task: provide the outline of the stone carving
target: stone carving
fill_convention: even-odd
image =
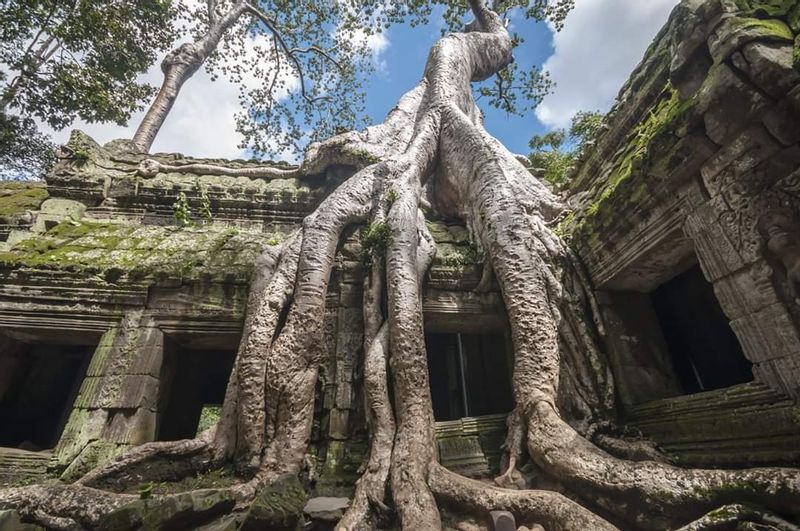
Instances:
[[[796,304],[800,304],[800,227],[794,222],[786,211],[769,212],[761,218],[761,225],[766,238],[766,247],[769,253],[781,262],[783,270],[792,299]]]

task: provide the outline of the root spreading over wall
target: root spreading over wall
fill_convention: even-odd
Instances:
[[[349,509],[337,526],[342,530],[370,529],[392,506],[403,529],[441,529],[441,509],[480,516],[491,510],[511,510],[519,523],[543,525],[547,530],[610,529],[621,527],[708,529],[731,517],[789,529],[786,519],[800,517],[800,474],[794,469],[708,470],[681,469],[655,460],[631,461],[613,456],[589,441],[589,422],[569,424],[558,409],[565,392],[590,418],[601,418],[613,411],[613,381],[597,343],[589,286],[571,254],[550,226],[562,209],[558,199],[483,129],[469,84],[497,73],[511,61],[512,42],[501,20],[480,1],[472,1],[475,21],[466,32],[445,36],[432,48],[421,83],[402,98],[385,122],[360,133],[346,133],[311,147],[301,171],[312,172],[333,163],[351,163],[361,169],[335,190],[281,247],[262,256],[254,279],[243,335],[218,424],[194,440],[146,444],[95,470],[71,485],[37,485],[0,491],[0,508],[14,508],[24,519],[58,529],[96,528],[125,513],[137,499],[120,491],[147,481],[172,481],[233,462],[240,482],[204,495],[203,503],[176,495],[162,503],[189,504],[194,512],[244,510],[266,490],[300,474],[312,427],[315,387],[322,358],[323,315],[328,282],[344,229],[358,222],[381,228],[364,286],[364,379],[371,449]],[[501,289],[512,332],[514,409],[509,418],[503,474],[493,486],[463,477],[438,465],[434,451],[434,425],[423,330],[422,281],[436,251],[420,208],[427,203],[441,214],[464,219]],[[523,461],[560,485],[560,491],[509,489]],[[571,390],[559,390],[560,371],[570,371]],[[626,441],[616,441],[617,454],[625,453]]]

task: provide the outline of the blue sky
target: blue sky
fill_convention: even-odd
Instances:
[[[576,8],[569,14],[563,31],[556,33],[547,24],[511,17],[511,28],[525,37],[526,42],[515,51],[515,60],[522,66],[538,65],[549,71],[557,86],[537,109],[523,117],[511,116],[478,103],[486,112],[486,128],[513,152],[527,153],[530,136],[555,128],[567,126],[572,115],[579,110],[608,110],[622,85],[666,19],[677,0],[576,0]],[[248,157],[238,146],[240,138],[235,129],[234,115],[239,109],[237,98],[238,87],[225,81],[212,82],[206,72],[200,71],[187,83],[153,146],[153,151],[176,152],[203,157]],[[403,93],[413,87],[421,76],[429,48],[440,35],[441,19],[434,16],[428,25],[415,27],[397,26],[371,41],[377,68],[367,87],[367,113],[372,122],[380,121]],[[75,124],[99,142],[104,143],[116,138],[131,138],[142,113],[133,116],[128,128],[109,124]],[[160,84],[161,74],[157,64],[141,77],[155,85]],[[63,142],[68,138],[69,131],[54,132],[55,140]],[[285,153],[283,159],[296,160],[297,154]]]

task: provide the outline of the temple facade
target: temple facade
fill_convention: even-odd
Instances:
[[[584,153],[567,188],[561,191],[569,207],[558,228],[581,260],[595,293],[598,332],[614,376],[618,407],[613,422],[629,436],[650,439],[676,464],[702,466],[800,465],[800,76],[796,63],[800,10],[794,1],[732,14],[715,8],[721,2],[684,2],[678,6],[623,89],[598,138]],[[0,485],[20,484],[50,476],[71,480],[131,447],[148,441],[190,438],[212,424],[218,415],[241,336],[250,280],[262,250],[278,246],[353,169],[333,166],[323,174],[271,180],[172,170],[151,177],[141,170],[146,157],[172,167],[209,162],[171,154],[141,155],[124,140],[102,146],[76,131],[45,183],[0,183]],[[490,477],[498,471],[507,413],[512,409],[510,336],[502,298],[495,281],[483,279],[483,262],[462,222],[430,216],[427,223],[437,243],[437,256],[425,282],[424,314],[439,458],[444,465],[475,477]],[[362,287],[365,263],[357,227],[343,239],[327,297],[325,360],[318,386],[314,429],[307,459],[309,480],[321,496],[350,492],[368,447],[362,388]],[[225,160],[227,166],[247,168],[256,163]]]

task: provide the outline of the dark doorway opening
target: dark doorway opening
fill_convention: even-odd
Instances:
[[[29,343],[2,337],[0,341],[0,446],[17,448],[34,451],[54,448],[63,430],[94,350],[95,346],[77,345],[60,345],[44,343]]]
[[[425,336],[434,415],[436,421],[447,421],[469,416],[478,416],[507,413],[513,409],[513,398],[511,388],[509,365],[505,337],[499,334],[430,333]]]
[[[704,277],[699,265],[695,266],[664,283],[651,293],[651,299],[680,383],[686,394],[728,387],[733,385],[747,382],[753,379],[751,367],[717,300],[712,286]]]
[[[158,440],[176,440],[192,438],[196,435],[202,412],[212,410],[223,403],[227,384],[237,350],[215,349],[189,349],[171,342],[165,350],[165,359],[162,371],[162,392],[159,406],[162,413],[159,417]]]

